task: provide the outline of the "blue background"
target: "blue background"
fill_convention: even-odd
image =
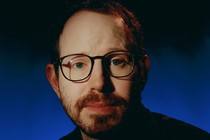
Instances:
[[[210,95],[209,91],[210,89],[210,21],[210,9],[207,3],[179,2],[157,1],[159,2],[141,2],[133,1],[134,3],[124,2],[130,10],[134,11],[142,24],[145,36],[145,46],[149,54],[151,61],[151,68],[148,82],[143,92],[143,103],[152,111],[162,113],[183,121],[190,123],[210,132],[210,101],[209,103]],[[0,140],[9,140],[13,139],[20,140],[50,140],[57,139],[66,134],[74,128],[72,123],[64,112],[60,103],[47,81],[45,77],[45,66],[49,60],[49,49],[47,42],[48,37],[47,34],[50,28],[51,23],[55,18],[63,10],[63,0],[53,2],[48,0],[27,1],[10,1],[1,3],[0,36],[0,58],[1,62],[0,69]]]

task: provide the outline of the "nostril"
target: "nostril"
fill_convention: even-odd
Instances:
[[[109,94],[113,93],[114,89],[115,91],[114,86],[110,79],[108,80],[109,79],[105,80],[105,84],[102,89],[102,92],[108,94]]]

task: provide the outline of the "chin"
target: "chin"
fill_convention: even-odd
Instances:
[[[106,134],[118,127],[122,120],[124,113],[125,110],[117,110],[107,115],[94,114],[84,115],[84,117],[81,116],[80,119],[79,123],[77,124],[81,129],[82,131],[88,135],[92,135],[91,136],[95,135],[99,135]]]
[[[121,118],[123,117],[117,117],[113,115],[105,116],[91,115],[93,116],[90,116],[92,120],[92,124],[87,125],[89,126],[83,127],[83,130],[87,131],[86,132],[86,133],[93,134],[101,133],[110,131],[112,129],[118,126],[121,121]]]

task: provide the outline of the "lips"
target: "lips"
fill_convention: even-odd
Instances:
[[[106,113],[112,112],[115,108],[116,107],[118,106],[106,103],[90,103],[92,104],[87,104],[85,108],[89,111],[94,112],[98,112],[98,113],[100,112],[103,113],[101,112]]]
[[[80,98],[75,105],[76,109],[77,107],[78,112],[82,111],[84,109],[89,111],[100,112],[108,112],[116,110],[116,108],[120,107],[126,107],[128,103],[122,98],[113,94],[108,95],[110,96],[105,96],[104,94],[100,94],[90,93]]]
[[[96,101],[94,102],[90,102],[86,103],[86,106],[98,107],[109,106],[116,106],[120,104],[116,101],[98,101],[100,102]]]
[[[111,106],[111,104],[110,103],[106,103],[98,102],[100,103],[97,102],[95,103],[89,103],[85,106],[96,107],[100,107],[107,106]]]

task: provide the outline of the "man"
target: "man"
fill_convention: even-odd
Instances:
[[[150,64],[149,59],[142,45],[142,38],[141,27],[134,15],[118,3],[107,0],[81,0],[70,3],[68,10],[57,26],[54,43],[55,46],[52,63],[46,66],[46,75],[52,87],[59,98],[67,114],[76,125],[77,127],[74,131],[61,139],[77,140],[102,139],[117,139],[121,140],[126,139],[142,139],[146,140],[163,139],[170,139],[174,140],[181,139],[194,139],[205,140],[209,139],[209,134],[200,129],[185,123],[165,116],[157,113],[152,113],[141,104],[141,93],[147,79]]]

